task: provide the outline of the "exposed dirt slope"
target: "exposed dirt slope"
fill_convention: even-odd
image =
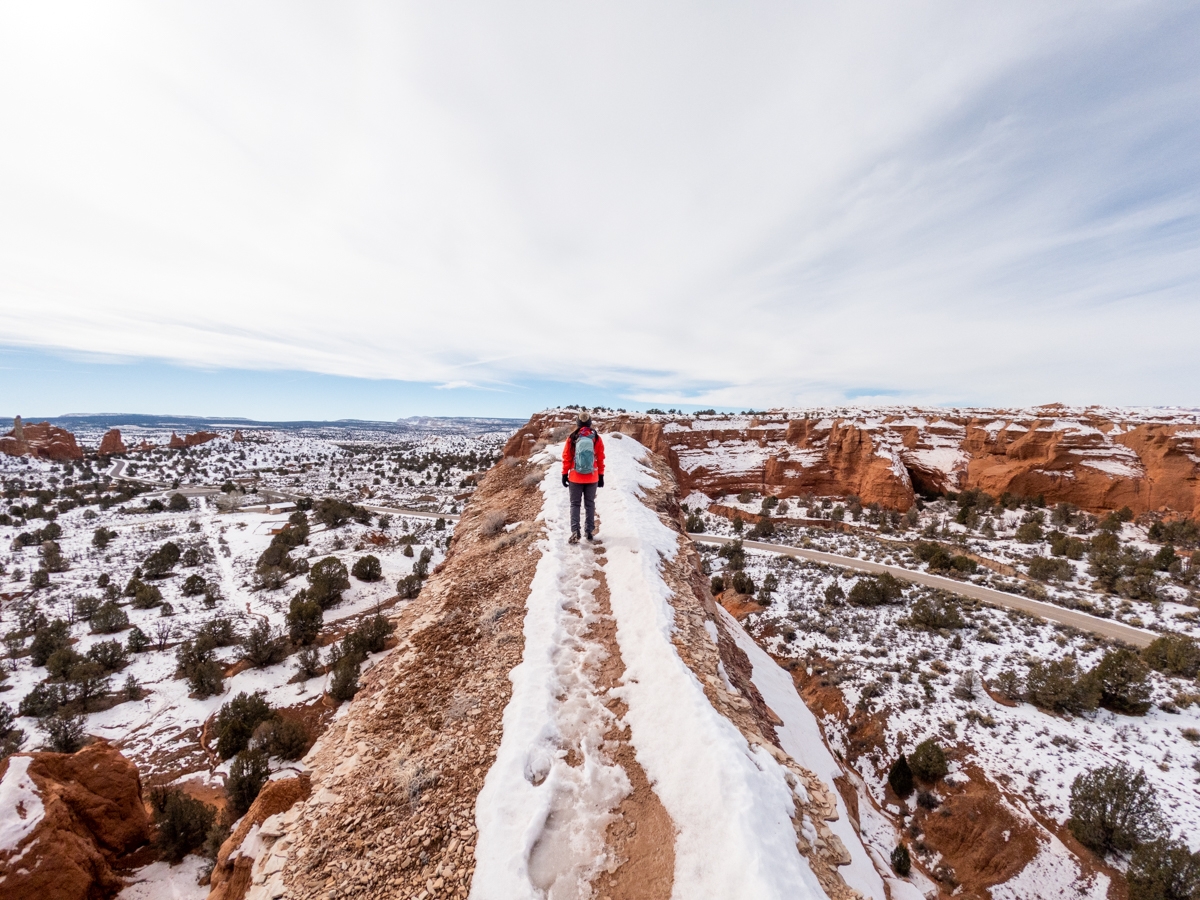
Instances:
[[[498,465],[484,482],[455,532],[448,559],[415,600],[397,617],[399,644],[364,676],[359,695],[310,751],[312,796],[275,819],[269,833],[260,831],[249,897],[294,897],[409,897],[428,890],[440,897],[466,897],[473,866],[474,802],[500,739],[500,717],[512,689],[506,675],[520,660],[522,612],[537,558],[531,547],[539,532],[531,523],[541,505],[536,486],[524,483],[529,467],[518,462]],[[511,531],[503,530],[504,521],[526,523]]]

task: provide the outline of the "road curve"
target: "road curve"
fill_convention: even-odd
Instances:
[[[948,591],[996,606],[1016,610],[1107,638],[1121,641],[1136,647],[1144,647],[1160,635],[1153,632],[1029,598],[939,576],[857,558],[843,556],[812,550],[743,539],[744,548],[794,557],[846,568],[875,573],[887,572],[902,580]],[[712,535],[688,534],[694,542],[721,545],[731,543],[734,539]]]

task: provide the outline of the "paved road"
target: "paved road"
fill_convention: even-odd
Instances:
[[[749,540],[744,540],[742,545],[746,548],[806,559],[817,562],[875,573],[888,572],[900,579],[914,583],[938,588],[1000,607],[1018,610],[1038,617],[1129,644],[1136,647],[1144,647],[1157,637],[1156,633],[1029,598],[939,576],[857,558],[841,556],[825,552]],[[690,534],[693,541],[715,545],[729,544],[734,539],[712,535]]]

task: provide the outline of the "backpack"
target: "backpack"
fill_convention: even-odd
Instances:
[[[573,468],[579,475],[588,475],[592,474],[595,464],[594,438],[592,432],[578,435],[574,444],[574,461]]]

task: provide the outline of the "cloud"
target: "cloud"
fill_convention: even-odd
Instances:
[[[930,402],[1195,401],[1200,170],[1200,12],[1163,3],[595,4],[346,3],[330,7],[258,2],[178,4],[11,3],[0,15],[0,326],[7,343],[214,367],[282,369],[458,386],[549,380],[603,386],[637,397],[729,405],[833,401],[860,390]]]

